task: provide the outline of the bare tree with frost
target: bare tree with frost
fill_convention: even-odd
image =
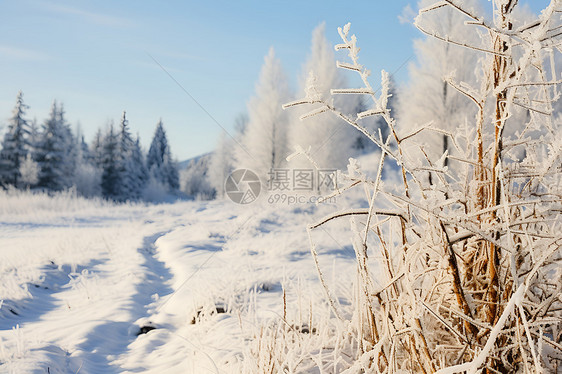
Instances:
[[[229,174],[234,170],[232,159],[233,158],[234,142],[223,132],[219,135],[219,139],[215,150],[211,156],[209,163],[209,182],[211,186],[216,192],[216,197],[219,198],[224,196],[224,183]]]
[[[314,105],[313,110],[302,118],[308,118],[327,111],[342,119],[377,145],[381,152],[375,179],[367,178],[356,161],[351,161],[338,194],[362,186],[369,207],[338,212],[310,225],[311,251],[329,303],[335,317],[332,340],[311,351],[311,360],[324,371],[399,373],[503,373],[560,372],[562,368],[562,219],[560,213],[562,206],[562,118],[553,116],[553,101],[559,98],[560,74],[555,65],[556,57],[560,52],[562,2],[552,0],[536,20],[516,28],[512,22],[517,0],[492,0],[493,19],[489,20],[459,0],[441,0],[421,9],[415,23],[421,31],[438,40],[480,53],[481,78],[473,85],[448,77],[448,89],[459,91],[476,109],[476,118],[446,134],[459,156],[454,159],[463,165],[453,177],[442,162],[428,155],[422,164],[410,160],[404,141],[434,130],[431,126],[403,129],[388,110],[388,73],[382,72],[382,92],[377,96],[368,80],[369,72],[359,62],[356,36],[350,34],[350,24],[339,30],[343,42],[335,47],[348,52],[349,60],[337,65],[360,76],[364,86],[356,89],[332,88],[331,95],[360,94],[371,98],[374,108],[348,116],[329,99],[309,95],[285,106]],[[349,309],[339,304],[325,281],[318,260],[322,250],[314,245],[314,231],[328,222],[350,217],[357,267],[353,306]],[[462,14],[467,33],[454,38],[424,27],[424,19],[452,11]],[[402,186],[387,186],[380,178],[388,160],[394,160],[400,167]],[[389,127],[389,137],[369,132],[362,124],[363,119],[380,115]],[[507,137],[509,127],[521,126],[520,118],[512,115],[518,106],[527,110],[530,116],[519,132]],[[424,180],[429,170],[436,176],[431,186]],[[278,354],[277,360],[289,359],[290,348]],[[475,45],[467,32],[479,34],[480,41]],[[524,149],[525,159],[513,162],[520,149]]]
[[[20,181],[23,187],[29,188],[33,186],[38,182],[40,169],[38,163],[35,161],[30,153],[28,153],[25,158],[22,162],[19,168],[20,176]]]
[[[409,81],[400,98],[397,116],[402,126],[398,130],[401,136],[423,125],[428,125],[449,133],[460,127],[466,121],[472,121],[477,111],[476,107],[470,104],[470,100],[447,83],[447,79],[451,77],[458,81],[474,85],[481,71],[478,67],[478,60],[481,56],[477,51],[457,45],[427,35],[426,38],[414,40],[414,47],[417,63],[410,64]],[[480,45],[479,35],[470,32],[469,25],[464,25],[467,16],[448,7],[434,14],[428,14],[423,20],[423,26],[434,32],[456,40],[462,39],[473,45]],[[410,138],[404,145],[414,148],[413,155],[423,159],[423,153],[415,152],[418,146],[414,142],[419,141],[423,147],[424,152],[434,159],[438,158],[446,151],[453,152],[454,148],[446,134],[437,132],[425,132],[423,139]],[[420,8],[433,4],[435,0],[422,0],[417,3]],[[472,0],[465,3],[474,8],[479,2]]]
[[[317,165],[321,168],[335,168],[344,167],[348,156],[354,155],[352,149],[356,141],[353,131],[339,118],[327,115],[312,116],[305,125],[297,121],[293,121],[289,137],[289,147],[291,152],[298,146],[308,150]],[[333,87],[340,87],[346,84],[345,78],[335,65],[335,57],[333,49],[325,35],[325,24],[321,23],[313,32],[310,55],[303,68],[304,75],[301,80],[301,94],[303,94],[314,103],[326,100],[332,100],[329,90]],[[333,99],[335,104],[342,109],[345,113],[349,113],[357,109],[361,104],[358,97],[338,97]],[[294,161],[306,167],[313,167],[308,161],[302,159]],[[325,112],[324,107],[316,104],[311,104],[319,107],[317,115]]]
[[[284,72],[279,59],[275,57],[274,49],[272,47],[265,59],[256,88],[255,96],[248,102],[248,120],[241,138],[241,147],[236,147],[237,168],[248,168],[256,172],[261,177],[266,178],[268,173],[272,169],[282,167],[288,154],[287,145],[287,134],[289,127],[289,118],[288,113],[282,110],[281,105],[290,99],[290,93],[288,85],[288,80]]]

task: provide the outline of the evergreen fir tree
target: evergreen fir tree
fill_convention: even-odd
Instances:
[[[165,186],[171,191],[179,189],[179,176],[177,164],[172,158],[165,131],[161,119],[157,125],[148,153],[146,165],[150,173],[151,177]]]
[[[169,151],[164,157],[163,169],[166,177],[166,182],[169,187],[170,191],[178,191],[180,186],[179,181],[179,172],[177,163],[172,157]]]
[[[75,146],[77,154],[78,163],[86,162],[90,162],[91,157],[89,148],[82,131],[80,123],[78,123],[76,127]]]
[[[61,164],[62,172],[62,184],[64,188],[72,187],[75,183],[75,174],[79,153],[77,146],[78,144],[73,134],[69,123],[66,122],[64,115],[65,114],[63,104],[61,104],[58,111],[57,122],[61,132],[64,148],[62,166]]]
[[[142,193],[149,179],[148,171],[146,167],[144,158],[140,144],[140,140],[138,136],[132,146],[127,168],[129,171],[128,177],[131,188],[130,191],[130,198],[135,199],[139,199],[142,195]]]
[[[120,126],[118,154],[118,171],[119,177],[117,181],[118,185],[118,200],[123,201],[132,198],[133,192],[135,189],[135,179],[131,161],[133,142],[129,129],[125,111],[124,111],[121,119]]]
[[[19,91],[15,107],[2,143],[2,148],[0,152],[0,186],[12,185],[18,187],[21,177],[20,168],[28,153],[29,149],[29,127],[26,119],[24,118],[25,112],[28,107],[23,101],[23,93]]]
[[[37,161],[41,170],[39,178],[38,186],[54,191],[61,190],[66,186],[66,180],[65,175],[66,169],[65,164],[67,153],[68,139],[68,135],[61,122],[62,115],[60,114],[56,101],[54,101],[52,106],[50,115],[43,127],[37,150]]]
[[[103,168],[101,184],[103,197],[116,200],[120,197],[119,174],[119,146],[118,135],[115,133],[113,124],[111,124],[108,133],[107,133],[103,143],[103,149],[102,168]]]
[[[98,129],[89,150],[90,157],[93,164],[97,167],[101,169],[103,166],[103,151],[104,139],[103,134],[101,129]]]
[[[40,141],[40,127],[37,123],[37,119],[35,117],[30,123],[29,130],[28,149],[28,153],[33,154],[31,155],[35,158],[36,151]]]

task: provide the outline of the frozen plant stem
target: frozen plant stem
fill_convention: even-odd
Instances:
[[[493,0],[494,22],[486,21],[482,11],[470,9],[467,1],[441,0],[421,9],[415,24],[426,35],[479,55],[482,71],[479,90],[448,73],[439,83],[448,96],[451,91],[477,106],[476,117],[464,119],[464,128],[448,131],[430,122],[418,129],[409,123],[397,123],[388,108],[389,76],[382,72],[380,96],[368,81],[369,71],[359,64],[357,41],[348,24],[338,29],[342,42],[335,49],[348,51],[348,62],[337,62],[338,67],[359,75],[363,86],[355,88],[332,88],[331,95],[362,95],[370,98],[373,106],[352,115],[336,106],[332,100],[309,96],[289,103],[283,107],[316,105],[300,119],[332,115],[356,129],[381,150],[374,179],[367,178],[355,160],[351,160],[343,183],[333,195],[348,193],[358,187],[363,188],[366,207],[335,212],[308,227],[311,251],[320,281],[342,331],[352,335],[357,343],[351,349],[355,355],[345,372],[418,372],[431,373],[484,372],[488,373],[557,370],[562,350],[558,321],[562,320],[561,275],[562,219],[559,213],[562,200],[559,179],[562,143],[558,140],[562,119],[553,116],[553,103],[559,96],[554,54],[559,53],[562,3],[552,0],[537,20],[518,28],[513,25],[517,0]],[[350,310],[334,301],[337,295],[328,289],[320,268],[321,249],[313,242],[311,232],[329,222],[346,218],[351,220],[352,242],[357,262],[354,292]],[[447,138],[443,155],[437,160],[421,146],[418,150],[409,143],[431,131]],[[451,38],[427,25],[426,18],[440,17],[442,12],[450,12],[465,29]],[[389,188],[382,180],[383,170],[388,171],[387,158],[397,162],[401,185]],[[362,121],[373,116],[380,116],[388,130],[386,139],[369,131]],[[481,43],[458,39],[471,32],[477,33]],[[426,183],[428,171],[437,177]],[[296,150],[313,161],[309,152]],[[371,272],[373,264],[385,270]],[[521,116],[519,107],[523,107],[527,118]]]

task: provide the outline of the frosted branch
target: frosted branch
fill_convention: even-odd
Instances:
[[[325,105],[321,107],[311,111],[299,117],[300,120],[302,121],[308,118],[324,113],[329,111],[331,109],[327,106]]]
[[[330,91],[332,95],[341,94],[362,94],[373,95],[374,93],[372,90],[364,88],[357,88],[355,89],[349,88],[345,89],[331,89],[331,91]]]

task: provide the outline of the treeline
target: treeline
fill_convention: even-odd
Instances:
[[[20,92],[1,144],[0,155],[0,188],[37,189],[48,191],[59,191],[73,187],[83,196],[98,196],[117,201],[137,200],[149,198],[151,194],[173,193],[179,189],[179,180],[177,162],[173,159],[162,122],[158,122],[148,153],[145,155],[141,147],[139,137],[131,134],[128,121],[124,111],[117,129],[112,122],[104,132],[100,127],[91,145],[87,144],[82,134],[73,132],[65,117],[63,105],[54,102],[48,117],[40,127],[33,121],[26,119],[26,112],[29,107],[24,103],[22,91]]]
[[[358,82],[348,83],[343,69],[338,69],[334,49],[325,36],[325,26],[322,24],[313,31],[310,51],[300,75],[298,90],[293,91],[281,63],[272,48],[265,57],[253,97],[248,102],[246,114],[240,117],[231,133],[223,132],[213,153],[193,161],[181,175],[182,191],[203,198],[223,195],[225,178],[235,169],[245,168],[254,170],[266,185],[271,179],[271,170],[288,168],[299,169],[345,169],[348,158],[373,151],[372,143],[361,133],[347,124],[341,117],[355,118],[358,113],[376,113],[381,111],[372,100],[367,100],[354,89]],[[397,88],[391,75],[384,75],[389,89],[387,100],[391,116],[397,120],[396,133],[388,139],[389,129],[380,116],[365,115],[360,118],[361,125],[370,136],[393,147],[395,134],[404,147],[411,148],[408,153],[414,162],[420,165],[428,158],[437,162],[432,166],[446,166],[451,172],[466,165],[453,160],[461,155],[454,138],[470,131],[465,125],[477,115],[477,107],[458,90],[453,88],[448,82],[455,81],[474,87],[478,86],[479,72],[474,69],[481,57],[477,51],[448,44],[434,38],[424,37],[414,41],[414,61],[409,64],[409,80]],[[474,45],[479,45],[478,35],[464,35],[462,15],[449,10],[438,16],[427,17],[439,33],[458,39],[465,38]],[[505,136],[515,138],[516,134],[530,132],[524,127],[533,114],[523,106],[512,109],[509,121],[514,124],[505,128]],[[298,107],[285,111],[281,106],[298,98],[315,103],[305,109]],[[503,155],[504,161],[516,162],[524,156],[519,148],[512,147]],[[297,145],[306,153],[287,162],[286,157],[295,152]],[[341,109],[338,115],[330,115],[328,106],[324,102]],[[562,103],[553,103],[553,110],[556,115],[562,112]],[[429,171],[424,178],[430,182],[439,176]],[[522,22],[534,19],[531,14],[521,13]],[[423,128],[423,136],[415,138],[410,135]],[[353,88],[341,90],[332,96],[331,88]],[[476,6],[478,2],[470,0],[470,4]],[[377,93],[380,88],[372,87]]]
[[[314,169],[315,165],[305,157],[296,158],[289,164],[286,159],[299,146],[310,150],[309,154],[318,168],[331,169],[344,169],[348,159],[371,151],[375,148],[368,142],[364,136],[349,126],[340,118],[328,115],[317,116],[310,119],[304,124],[299,118],[307,113],[297,110],[289,111],[283,110],[282,106],[298,97],[307,96],[318,100],[330,97],[330,90],[335,87],[347,86],[345,75],[337,67],[334,49],[325,36],[325,25],[321,24],[313,31],[310,52],[303,67],[297,91],[292,90],[289,79],[272,47],[266,56],[256,84],[254,96],[248,101],[246,113],[237,119],[234,130],[230,133],[222,133],[213,153],[194,160],[182,173],[181,180],[182,189],[185,193],[203,198],[221,197],[224,192],[225,179],[233,170],[242,168],[249,169],[258,174],[263,183],[267,184],[271,177],[271,171],[290,167],[297,169]],[[372,103],[363,102],[360,95],[340,95],[334,100],[346,113],[359,112],[371,109]],[[380,118],[372,118],[363,122],[368,131],[376,134],[380,130],[386,135],[386,127]],[[389,99],[390,108],[398,104],[394,82],[390,81],[392,95]],[[319,103],[312,110],[324,110]]]

